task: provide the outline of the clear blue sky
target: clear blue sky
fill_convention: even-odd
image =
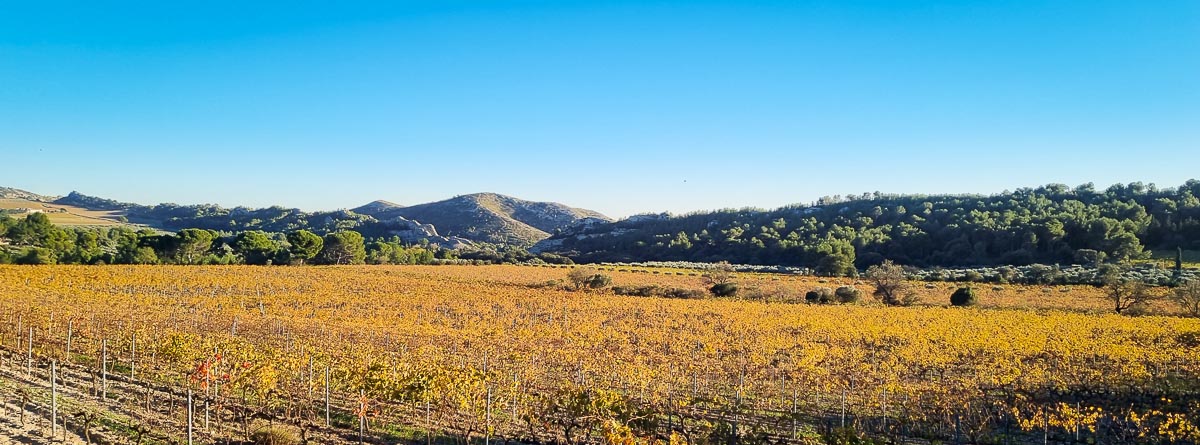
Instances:
[[[615,215],[750,206],[773,207],[830,195],[876,191],[906,193],[993,192],[1054,182],[1107,184],[1140,180],[1172,187],[1200,174],[1200,1],[838,1],[820,2],[486,2],[298,1],[276,2],[4,2],[0,10],[0,184],[51,195],[78,191],[127,201],[294,206],[309,210],[353,207],[375,199],[419,203],[477,191],[493,191],[529,199],[558,201]]]

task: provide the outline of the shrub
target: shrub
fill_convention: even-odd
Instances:
[[[835,295],[840,303],[854,303],[858,301],[861,295],[861,291],[852,286],[841,286],[836,289]]]
[[[1190,280],[1179,286],[1170,297],[1187,315],[1195,317],[1200,317],[1200,280]]]
[[[613,287],[613,292],[618,295],[648,297],[657,297],[681,299],[699,299],[705,297],[705,293],[701,290],[677,288],[665,288],[654,285],[647,285],[645,286],[619,286]]]
[[[252,434],[251,440],[254,445],[295,445],[299,443],[297,435],[292,431],[283,427],[277,426],[273,426],[260,429]]]
[[[664,290],[662,296],[667,298],[688,299],[700,299],[705,297],[704,293],[702,291],[693,289],[673,288]],[[736,285],[735,290],[736,292]]]
[[[806,293],[805,298],[806,302],[813,304],[827,304],[833,302],[834,295],[834,291],[826,287],[818,287]]]
[[[951,304],[955,306],[974,306],[977,302],[976,295],[971,287],[960,287],[951,295],[950,300]]]
[[[721,283],[715,284],[709,289],[712,294],[719,297],[727,297],[736,295],[739,287],[734,283],[726,282],[728,283]]]
[[[559,288],[563,287],[565,283],[564,280],[558,279],[554,279],[543,282],[530,285],[530,287],[535,288]]]
[[[612,281],[611,277],[605,274],[598,274],[593,275],[585,282],[586,286],[590,288],[597,289],[607,287],[611,285]]]
[[[734,278],[734,267],[727,262],[722,261],[713,265],[706,273],[702,275],[706,284],[718,285],[721,284],[732,283]]]
[[[568,273],[568,279],[576,290],[588,288],[595,289],[603,288],[609,286],[612,281],[610,276],[600,273],[597,269],[589,267],[580,267],[574,269]]]
[[[660,295],[660,290],[658,286],[654,285],[648,285],[646,286],[617,286],[613,288],[613,292],[618,295],[635,296],[647,297]]]
[[[568,265],[574,264],[573,260],[567,257],[548,252],[539,254],[537,258],[549,264],[553,264]]]

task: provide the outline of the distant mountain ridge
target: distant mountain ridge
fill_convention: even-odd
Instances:
[[[437,202],[407,206],[384,200],[379,200],[347,210],[305,212],[298,209],[275,206],[257,209],[245,207],[225,208],[214,204],[182,205],[166,203],[149,206],[87,195],[74,191],[52,202],[97,210],[120,211],[131,222],[167,230],[198,228],[229,231],[260,230],[272,232],[284,232],[305,229],[320,233],[349,229],[359,231],[370,237],[397,236],[407,242],[414,243],[423,240],[448,247],[458,247],[475,242],[498,243],[529,246],[562,230],[582,224],[613,221],[606,216],[594,211],[570,207],[559,203],[529,201],[493,193],[479,193],[460,196]],[[2,189],[23,193],[27,196],[52,199],[14,189]]]
[[[377,200],[365,205],[351,209],[351,211],[361,214],[372,215],[394,209],[403,207],[402,205],[392,202],[384,200]]]
[[[6,187],[0,187],[0,199],[21,199],[42,202],[49,202],[54,200],[57,198],[37,194],[23,190]]]
[[[411,206],[402,206],[384,201],[377,201],[352,210],[382,220],[399,217],[426,222],[436,227],[442,234],[457,236],[478,241],[528,246],[547,238],[558,231],[590,222],[612,222],[611,218],[594,211],[576,208],[553,202],[535,202],[493,193],[476,193],[456,197],[441,201]]]

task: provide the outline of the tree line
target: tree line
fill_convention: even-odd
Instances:
[[[298,230],[284,233],[253,230],[230,234],[204,229],[184,229],[174,234],[126,227],[98,228],[69,228],[55,226],[44,213],[35,213],[19,220],[0,214],[0,263],[37,264],[239,264],[266,265],[343,264],[430,264],[439,259],[453,258],[453,253],[428,245],[407,245],[395,237],[366,240],[360,233],[349,230],[334,231],[323,236],[307,230]]]
[[[890,259],[899,264],[920,267],[949,267],[1044,264],[1082,264],[1093,266],[1148,257],[1147,247],[1175,252],[1177,248],[1193,250],[1200,248],[1200,181],[1190,180],[1178,188],[1161,189],[1152,184],[1118,184],[1099,191],[1090,183],[1071,188],[1059,183],[987,196],[971,195],[893,195],[874,193],[844,197],[825,197],[808,206],[794,205],[773,210],[735,209],[679,215],[649,215],[557,234],[550,240],[560,244],[550,250],[584,262],[675,261],[709,262],[728,261],[736,263],[809,267],[824,275],[848,275]]]
[[[474,248],[453,250],[424,242],[413,244],[394,236],[367,237],[358,231],[341,229],[328,232],[323,235],[304,229],[282,232],[255,230],[224,232],[207,229],[190,228],[171,233],[122,226],[106,228],[58,227],[44,213],[34,213],[20,220],[0,214],[0,264],[171,264],[194,265],[246,264],[255,265],[298,265],[315,264],[338,265],[369,264],[508,263],[538,263],[571,264],[571,259],[550,253],[534,255],[519,247],[478,243]]]

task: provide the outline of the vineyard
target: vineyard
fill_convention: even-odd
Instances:
[[[491,444],[496,443],[742,444],[903,443],[1125,443],[1200,444],[1200,320],[1177,316],[1164,306],[1141,318],[1108,314],[1101,292],[1091,287],[1000,286],[981,289],[979,308],[945,308],[951,286],[916,283],[925,305],[889,308],[878,304],[808,305],[791,301],[813,287],[854,283],[756,273],[738,277],[743,286],[780,299],[672,299],[616,295],[608,290],[571,291],[551,284],[567,275],[563,268],[510,266],[253,267],[150,266],[0,266],[0,403],[5,431],[24,430],[24,443],[272,443],[273,435],[313,443]],[[614,285],[656,285],[701,288],[701,277],[686,272],[610,269]]]

